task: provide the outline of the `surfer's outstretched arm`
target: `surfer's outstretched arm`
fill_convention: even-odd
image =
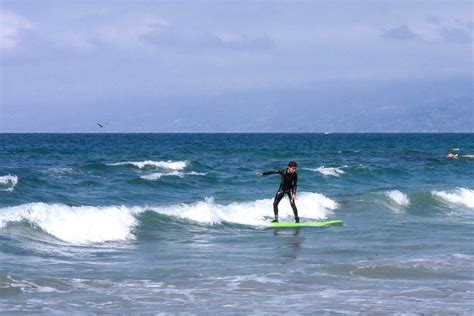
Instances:
[[[258,176],[263,176],[273,174],[281,174],[282,170],[271,170],[273,171],[269,171],[255,174]]]

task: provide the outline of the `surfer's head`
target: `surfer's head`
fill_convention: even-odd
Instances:
[[[288,164],[288,169],[291,173],[296,172],[297,167],[297,163],[294,161],[290,161]]]

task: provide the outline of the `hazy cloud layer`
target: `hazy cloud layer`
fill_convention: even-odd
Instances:
[[[20,41],[20,37],[22,32],[32,28],[32,23],[25,17],[10,11],[4,10],[0,10],[0,49],[3,51],[8,51],[13,49],[17,46]]]
[[[246,99],[251,109],[268,107],[275,112],[285,111],[285,105],[270,101],[273,91],[288,92],[288,100],[298,100],[297,91],[313,91],[315,101],[321,91],[332,91],[336,97],[342,94],[339,87],[360,84],[372,88],[375,96],[379,84],[407,82],[419,84],[431,80],[447,82],[451,79],[473,81],[472,41],[473,37],[472,4],[468,1],[413,2],[409,1],[297,1],[264,1],[260,2],[216,1],[176,2],[144,1],[135,2],[125,1],[14,1],[2,0],[0,38],[2,87],[0,124],[12,120],[22,127],[34,111],[39,123],[43,117],[81,117],[73,113],[87,113],[81,120],[86,121],[96,116],[101,118],[116,110],[117,104],[128,109],[126,116],[130,118],[134,106],[146,104],[152,108],[147,115],[155,115],[176,104],[206,104],[195,100],[200,96],[212,103],[218,102],[223,109],[233,101],[229,95],[254,95]],[[406,100],[414,99],[411,93],[404,90]],[[264,95],[258,91],[272,91]]]
[[[256,50],[269,49],[274,45],[273,40],[265,36],[253,37],[247,35],[221,36],[209,32],[205,32],[188,29],[184,29],[172,28],[167,25],[152,25],[150,31],[141,37],[146,42],[161,47],[165,47],[187,49],[219,49],[242,50]]]
[[[460,28],[442,28],[440,33],[444,40],[449,43],[454,43],[471,44],[472,42],[471,36],[469,35],[468,31]]]
[[[404,40],[410,40],[415,39],[418,37],[408,26],[404,25],[397,27],[389,30],[383,33],[382,36],[383,37],[387,39]]]

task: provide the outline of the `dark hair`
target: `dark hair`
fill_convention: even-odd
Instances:
[[[297,167],[297,163],[295,161],[291,161],[288,163],[288,167]]]

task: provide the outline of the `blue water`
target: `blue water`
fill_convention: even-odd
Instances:
[[[0,134],[0,313],[143,313],[246,314],[251,313],[376,314],[405,313],[474,314],[474,134],[70,134]],[[264,226],[272,215],[272,200],[279,183],[279,175],[256,177],[256,172],[284,168],[290,159],[298,161],[298,208],[303,221],[342,219],[344,227],[277,229]],[[281,200],[280,220],[294,220],[288,200]],[[459,159],[446,159],[448,151],[459,153]]]

